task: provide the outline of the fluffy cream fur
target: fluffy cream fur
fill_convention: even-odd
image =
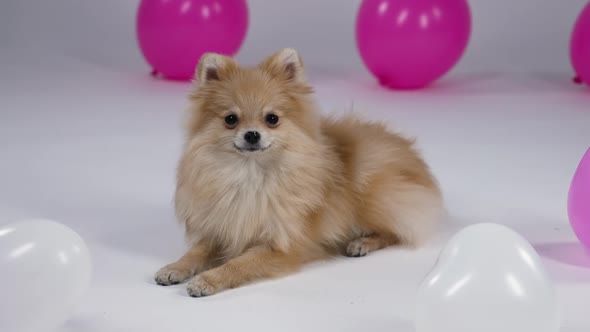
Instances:
[[[176,284],[192,278],[187,285],[190,296],[204,296],[259,280],[292,273],[305,263],[339,254],[358,257],[378,249],[393,245],[416,245],[426,236],[443,212],[441,195],[436,182],[425,163],[413,147],[413,142],[389,131],[382,124],[363,122],[351,116],[334,119],[321,117],[314,106],[311,87],[307,85],[300,56],[294,49],[284,49],[272,55],[256,67],[242,68],[231,58],[215,54],[207,54],[201,59],[196,76],[198,80],[191,96],[191,110],[187,125],[187,140],[178,170],[176,201],[177,218],[186,228],[186,235],[191,247],[183,257],[161,269],[155,276],[157,283],[164,285]],[[244,150],[244,134],[248,131],[257,131],[260,135],[259,149],[255,151]],[[272,125],[265,120],[268,113],[278,116],[279,122]],[[224,120],[231,114],[238,119],[236,124],[228,125]]]

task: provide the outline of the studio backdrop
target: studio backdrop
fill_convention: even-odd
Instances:
[[[136,42],[135,21],[139,0],[55,0],[51,1],[33,0],[3,0],[0,4],[0,50],[13,49],[34,54],[41,62],[45,52],[61,54],[122,71],[148,71],[149,67],[142,57]],[[587,1],[583,0],[556,1],[552,0],[469,0],[473,22],[471,36],[467,51],[453,72],[512,72],[572,74],[568,45],[575,20]],[[250,24],[246,38],[238,54],[238,59],[245,64],[253,64],[271,52],[286,46],[298,48],[309,66],[335,72],[365,72],[356,47],[354,32],[354,23],[361,0],[248,0]]]

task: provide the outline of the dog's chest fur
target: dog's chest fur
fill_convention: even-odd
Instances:
[[[235,163],[221,165],[217,163],[199,165],[193,169],[201,170],[193,173],[189,181],[180,185],[177,194],[177,211],[186,222],[187,236],[193,240],[205,238],[215,241],[225,251],[224,255],[231,256],[238,255],[250,245],[269,242],[279,248],[286,249],[305,231],[304,214],[318,204],[320,198],[313,194],[313,186],[318,187],[318,183],[314,183],[302,176],[297,175],[298,170],[290,168],[264,168],[255,161],[245,159]],[[210,168],[216,168],[213,173]]]

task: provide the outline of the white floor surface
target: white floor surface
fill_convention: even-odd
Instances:
[[[453,74],[426,91],[400,92],[381,89],[368,76],[310,72],[311,81],[317,87],[317,97],[325,112],[342,112],[352,107],[369,119],[386,121],[392,128],[418,138],[418,144],[442,184],[453,225],[433,243],[417,252],[389,248],[360,259],[342,258],[335,261],[310,265],[298,274],[229,291],[211,297],[196,299],[187,296],[184,286],[159,287],[151,279],[157,268],[177,258],[185,247],[180,229],[174,221],[172,199],[176,163],[182,142],[181,122],[188,84],[154,80],[141,73],[122,73],[67,58],[26,56],[8,51],[0,56],[0,224],[28,217],[50,218],[71,226],[87,240],[94,260],[94,274],[91,288],[66,326],[57,332],[265,331],[388,331],[412,332],[414,297],[417,285],[432,266],[445,239],[461,226],[479,222],[503,223],[522,233],[537,249],[557,285],[564,316],[562,332],[590,331],[590,257],[583,251],[569,227],[566,210],[567,190],[578,162],[590,144],[590,89],[571,84],[567,75]]]

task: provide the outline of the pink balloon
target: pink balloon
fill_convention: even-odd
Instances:
[[[140,48],[146,60],[153,68],[154,72],[159,72],[169,79],[187,80],[193,77],[197,63],[202,55],[207,52],[214,52],[232,56],[238,51],[245,38],[248,26],[248,9],[246,0],[142,0],[137,13],[137,36]]]
[[[578,238],[583,245],[590,250],[590,149],[588,149],[578,167],[573,178],[570,188],[568,198],[568,213],[571,225]]]
[[[443,76],[458,62],[465,50],[469,40],[471,29],[471,19],[470,10],[466,0],[364,0],[358,12],[356,24],[356,34],[357,46],[363,61],[372,74],[386,87],[397,89],[414,89],[423,87]]]
[[[580,83],[583,82],[590,86],[590,4],[589,2],[578,18],[574,27],[570,44],[570,56],[572,64],[577,74],[576,81]]]

